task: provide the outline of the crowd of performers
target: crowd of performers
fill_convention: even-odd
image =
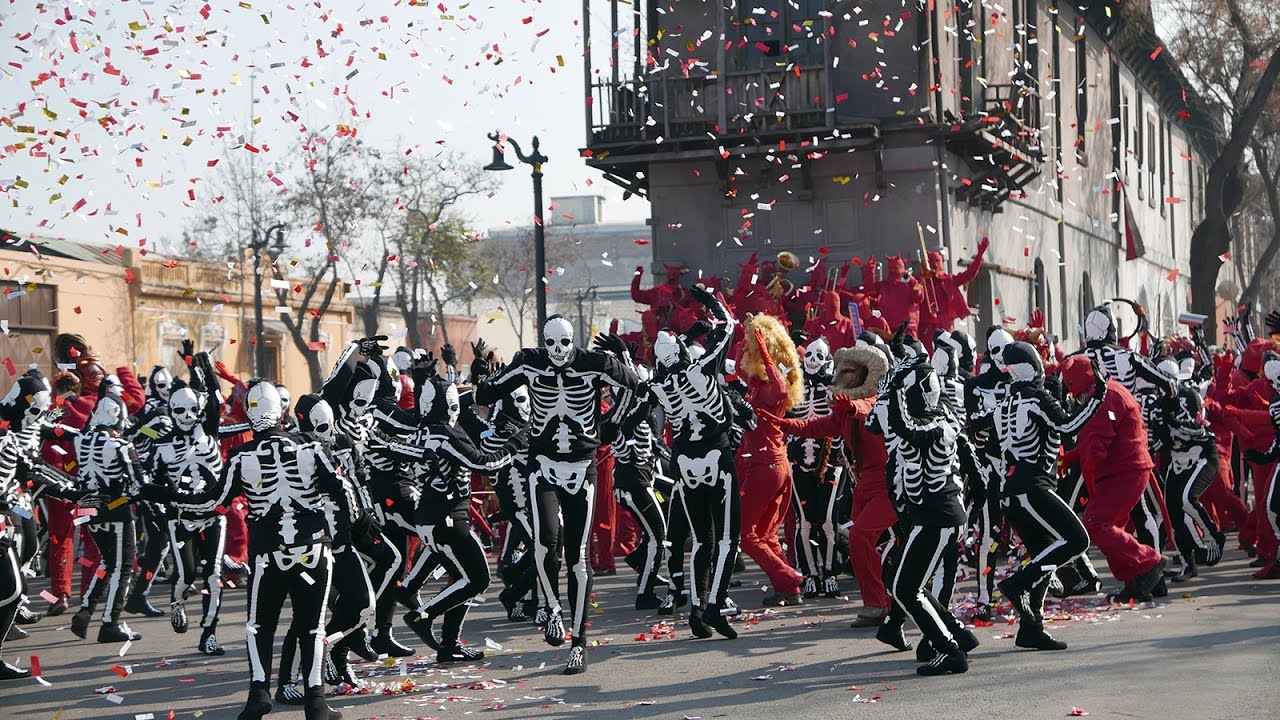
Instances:
[[[508,620],[536,623],[549,646],[568,646],[565,674],[585,672],[593,575],[611,570],[616,528],[626,516],[639,537],[624,559],[636,574],[635,609],[665,615],[685,613],[693,636],[734,638],[738,608],[729,595],[743,550],[766,573],[765,607],[841,596],[840,576],[852,574],[863,604],[852,624],[899,650],[911,650],[904,629],[908,617],[923,635],[915,645],[921,676],[965,671],[978,640],[964,622],[1016,613],[1018,647],[1055,651],[1067,647],[1045,629],[1045,597],[1097,594],[1103,585],[1085,553],[1092,543],[1121,585],[1113,601],[1144,601],[1221,560],[1230,528],[1266,578],[1278,577],[1275,470],[1280,454],[1280,343],[1256,339],[1239,352],[1180,337],[1139,352],[1122,343],[1109,305],[1093,309],[1083,324],[1085,348],[1065,356],[1041,328],[985,330],[983,355],[955,321],[968,315],[959,277],[942,273],[940,255],[920,279],[892,257],[883,281],[871,261],[860,285],[846,290],[847,265],[831,283],[821,262],[802,289],[786,284],[785,269],[750,261],[732,290],[710,278],[686,288],[673,267],[665,284],[633,295],[648,307],[639,336],[599,335],[588,348],[565,317],[553,316],[541,329],[542,343],[501,362],[480,340],[467,374],[454,353],[387,347],[379,336],[348,345],[320,388],[299,397],[264,379],[241,380],[189,343],[182,349],[186,378],[157,366],[142,383],[124,366],[111,375],[79,337],[62,335],[54,352],[72,368],[49,381],[35,368],[15,378],[0,402],[0,627],[8,644],[25,636],[21,626],[70,611],[77,543],[83,572],[70,632],[105,644],[138,640],[123,615],[166,617],[177,634],[199,627],[198,653],[222,655],[217,634],[223,595],[237,583],[248,588],[249,698],[240,718],[261,718],[275,703],[304,706],[307,718],[338,718],[325,702],[325,684],[359,686],[351,661],[416,655],[393,631],[406,628],[445,664],[483,658],[461,635],[468,609],[491,585],[490,559],[476,528],[505,527],[492,548]],[[24,575],[45,538],[50,586],[44,611],[33,610]],[[953,602],[955,580],[969,573],[977,582],[976,612],[961,619]],[[472,488],[488,486],[497,498],[497,516],[478,514]],[[284,600],[293,611],[278,666],[272,652]],[[1235,457],[1252,479],[1252,511],[1235,492]],[[0,680],[26,678],[30,672],[0,660]],[[167,609],[152,585],[163,571],[169,584]]]

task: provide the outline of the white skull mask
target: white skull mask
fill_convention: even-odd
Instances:
[[[51,394],[50,390],[41,390],[32,394],[29,406],[26,411],[28,420],[35,420],[48,411],[52,403]]]
[[[1007,366],[1003,358],[1003,352],[1006,347],[1016,341],[1012,335],[1006,330],[1002,328],[997,328],[990,333],[987,338],[987,356],[999,371],[1007,372]]]
[[[445,399],[447,410],[447,423],[449,427],[453,427],[457,425],[460,417],[460,396],[457,388],[454,384],[449,384],[445,391]]]
[[[543,328],[544,342],[551,362],[558,367],[566,366],[572,357],[574,348],[574,330],[572,324],[566,319],[562,317],[553,317],[546,322]]]
[[[1104,305],[1095,308],[1087,315],[1083,325],[1085,340],[1089,342],[1101,341],[1114,342],[1116,338],[1116,328],[1114,316],[1109,308]]]
[[[287,413],[290,407],[291,399],[291,395],[288,389],[282,385],[276,385],[278,395],[280,396],[282,409],[282,415]]]
[[[666,330],[662,330],[657,333],[654,346],[654,356],[657,362],[664,367],[673,367],[678,365],[688,358],[688,354],[682,340],[676,335]]]
[[[817,376],[828,376],[832,374],[834,367],[834,360],[828,342],[823,338],[817,338],[806,345],[802,362],[805,374],[810,377]]]
[[[352,417],[360,417],[366,414],[371,408],[377,388],[377,379],[365,379],[356,383],[353,389],[350,404],[350,413]]]
[[[1263,375],[1275,390],[1280,394],[1280,354],[1269,352],[1264,356],[1263,371]]]
[[[307,413],[306,420],[310,427],[307,431],[310,436],[326,444],[333,441],[335,433],[335,420],[333,410],[327,402],[320,401],[312,404]]]
[[[110,428],[119,428],[127,413],[122,397],[116,394],[108,393],[99,398],[91,414],[88,425],[91,428],[105,427]]]
[[[173,376],[165,367],[157,367],[152,372],[149,379],[149,388],[152,392],[153,397],[162,401],[168,401],[171,395],[173,382]]]
[[[183,431],[190,431],[199,423],[204,403],[204,398],[189,388],[183,388],[171,394],[168,405],[170,415],[175,425]]]
[[[279,426],[282,415],[282,404],[276,387],[268,382],[258,382],[249,389],[246,402],[247,406],[246,412],[253,430],[258,431],[264,431]]]
[[[531,406],[529,393],[527,387],[521,386],[513,390],[509,398],[516,410],[517,414],[522,422],[527,422],[531,415]]]

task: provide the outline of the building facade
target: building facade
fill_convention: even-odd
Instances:
[[[1022,327],[1037,308],[1068,348],[1077,345],[1081,318],[1094,304],[1118,296],[1138,301],[1148,310],[1153,332],[1169,332],[1188,303],[1188,241],[1201,212],[1203,178],[1216,138],[1153,29],[1149,6],[1138,1],[1079,3],[1014,0],[999,4],[960,0],[921,4],[892,1],[740,0],[736,3],[685,1],[612,4],[609,16],[584,10],[587,156],[606,178],[651,201],[653,264],[680,263],[733,278],[750,253],[794,252],[803,260],[902,256],[917,263],[925,250],[943,249],[953,273],[967,262],[984,236],[993,241],[982,271],[967,291],[977,327],[996,322]]]

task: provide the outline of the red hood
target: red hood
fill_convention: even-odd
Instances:
[[[817,319],[825,323],[844,318],[841,312],[841,300],[838,293],[830,291],[822,291],[817,304],[817,311],[816,315]]]
[[[1074,355],[1066,359],[1059,369],[1063,383],[1067,391],[1074,396],[1081,396],[1091,387],[1095,380],[1093,370],[1089,358],[1085,355]]]
[[[905,261],[899,256],[888,256],[886,259],[886,277],[893,280],[899,280],[906,271]]]
[[[1244,352],[1241,359],[1240,369],[1255,378],[1261,371],[1263,355],[1275,346],[1275,341],[1258,338],[1249,343]]]

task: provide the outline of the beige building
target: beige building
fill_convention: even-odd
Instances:
[[[55,370],[50,348],[57,333],[80,333],[109,369],[125,365],[144,375],[155,364],[163,364],[180,376],[187,372],[177,354],[184,339],[190,339],[237,375],[248,379],[253,373],[252,346],[254,327],[252,261],[218,264],[166,259],[120,248],[94,246],[47,238],[23,238],[0,233],[0,325],[0,362],[7,358],[18,372],[33,364],[48,373]],[[277,299],[269,291],[264,300],[264,341],[268,349],[262,375],[289,385],[295,395],[312,390],[306,359],[290,338],[280,317]],[[318,353],[321,367],[327,370],[341,348],[353,337],[353,312],[345,297],[345,288],[336,289],[333,302],[321,319],[321,343],[306,352]]]

